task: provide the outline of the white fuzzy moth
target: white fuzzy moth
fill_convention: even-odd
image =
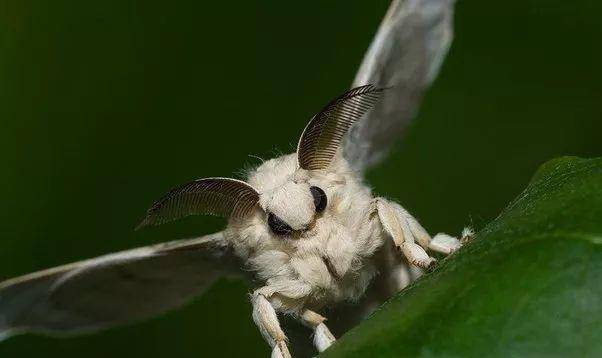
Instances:
[[[362,183],[362,172],[382,158],[395,139],[414,116],[424,91],[435,78],[452,38],[453,0],[394,0],[354,80],[354,88],[331,101],[307,124],[298,143],[297,152],[266,161],[252,172],[246,181],[224,178],[205,178],[188,183],[171,191],[151,207],[140,227],[156,225],[190,215],[211,214],[228,217],[228,224],[224,231],[198,238],[170,242],[108,255],[27,275],[0,283],[0,336],[30,331],[44,333],[75,333],[100,329],[154,315],[179,305],[200,294],[220,276],[250,273],[259,286],[251,295],[253,320],[272,349],[272,357],[289,357],[287,338],[276,317],[280,313],[289,314],[314,331],[314,345],[321,352],[335,341],[319,312],[324,308],[364,297],[369,286],[379,291],[380,298],[369,304],[376,304],[400,290],[434,261],[427,250],[449,254],[460,247],[460,240],[442,233],[431,238],[418,221],[398,204],[372,195],[370,189]]]

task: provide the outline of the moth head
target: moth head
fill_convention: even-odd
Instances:
[[[249,184],[256,188],[260,194],[259,204],[263,212],[254,222],[263,224],[268,233],[273,234],[281,238],[287,237],[298,238],[300,233],[306,232],[314,227],[317,221],[327,210],[328,200],[326,192],[330,190],[328,182],[309,175],[307,171],[298,169],[296,154],[290,154],[265,161],[251,172],[248,179]]]
[[[268,195],[263,195],[260,201],[267,215],[267,223],[270,230],[273,234],[284,236],[290,235],[294,233],[301,233],[312,229],[318,218],[326,209],[328,202],[327,194],[320,187],[303,182],[290,181],[276,189]]]

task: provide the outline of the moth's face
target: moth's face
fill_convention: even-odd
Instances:
[[[324,212],[328,205],[327,187],[329,183],[323,178],[312,177],[311,173],[297,167],[296,156],[292,155],[286,155],[266,162],[255,171],[249,179],[249,183],[256,188],[259,194],[259,204],[264,212],[265,225],[272,234],[292,238],[299,238],[306,232],[313,229],[317,220]]]

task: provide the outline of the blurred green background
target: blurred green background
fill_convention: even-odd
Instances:
[[[249,154],[267,158],[282,152],[291,152],[306,121],[330,99],[348,87],[389,1],[309,1],[290,3],[271,1],[224,2],[107,0],[101,1],[60,1],[3,0],[0,7],[0,279],[109,252],[219,230],[225,220],[200,216],[140,233],[132,231],[151,202],[173,186],[198,177],[231,175],[258,163]],[[457,233],[465,223],[481,227],[492,218],[523,188],[539,164],[558,155],[602,156],[602,20],[602,3],[597,0],[509,0],[498,3],[461,0],[457,4],[455,41],[438,80],[427,96],[419,117],[390,158],[368,175],[375,192],[398,200],[421,220],[429,231]],[[56,339],[25,335],[0,343],[1,357],[130,357],[267,356],[269,351],[250,320],[249,287],[240,282],[220,281],[209,293],[184,308],[146,322],[78,338]]]

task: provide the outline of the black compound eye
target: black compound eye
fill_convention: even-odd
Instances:
[[[284,235],[282,236],[289,235],[293,231],[291,227],[282,220],[272,213],[268,213],[268,224],[273,233],[277,235]]]
[[[314,203],[316,210],[317,213],[323,212],[327,205],[327,197],[325,193],[321,188],[315,186],[311,186],[310,189],[312,195],[314,200]]]

